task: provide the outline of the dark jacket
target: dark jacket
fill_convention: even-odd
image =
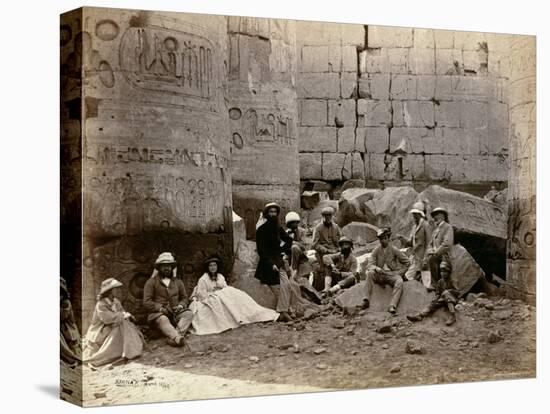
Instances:
[[[284,263],[281,254],[282,254],[285,243],[292,243],[292,240],[280,225],[276,222],[265,221],[256,231],[256,242],[257,252],[259,256],[259,260],[256,271],[255,276],[258,279],[264,284],[269,285],[276,285],[280,283],[279,277],[279,273],[273,270],[273,265],[275,265],[280,269],[284,269]]]
[[[168,287],[163,284],[159,275],[157,275],[147,280],[144,287],[144,293],[143,304],[148,313],[148,321],[152,321],[161,316],[160,309],[163,307],[170,311],[174,311],[177,306],[181,305],[186,308],[189,302],[184,285],[181,279],[176,278],[172,278]]]

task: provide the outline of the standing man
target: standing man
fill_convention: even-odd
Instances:
[[[410,258],[411,263],[405,275],[406,280],[420,280],[422,268],[428,245],[431,239],[431,229],[429,224],[425,218],[424,205],[420,202],[414,204],[410,212],[412,215],[415,224],[410,236],[408,238],[402,235],[397,235],[405,247],[412,247],[412,254]]]
[[[448,213],[443,207],[436,207],[431,213],[435,223],[435,228],[432,234],[430,242],[426,254],[427,254],[431,277],[431,281],[430,288],[427,290],[433,291],[440,277],[440,266],[443,260],[451,263],[449,252],[454,243],[454,232],[452,227],[449,223],[448,217]]]
[[[316,252],[316,256],[319,267],[319,273],[324,276],[325,272],[323,260],[323,256],[327,254],[333,254],[339,252],[338,242],[342,235],[341,230],[337,224],[333,222],[333,217],[334,211],[332,207],[328,206],[323,208],[321,212],[323,218],[321,222],[315,226],[313,233],[313,238],[312,247]]]
[[[373,287],[375,283],[382,285],[389,285],[393,287],[392,298],[388,310],[391,314],[395,314],[402,293],[403,285],[403,277],[411,263],[404,253],[390,243],[391,230],[387,228],[379,230],[377,234],[380,244],[373,251],[367,267],[366,278],[366,288],[365,297],[363,301],[363,308],[368,308]]]
[[[256,231],[256,243],[259,260],[255,275],[263,284],[268,285],[273,292],[277,300],[276,310],[280,313],[278,321],[287,322],[293,319],[289,316],[291,297],[293,294],[288,277],[285,271],[284,263],[282,255],[284,243],[292,243],[292,240],[279,224],[279,216],[281,208],[277,203],[268,203],[265,206],[260,219],[257,224]]]
[[[353,243],[348,237],[344,236],[339,239],[338,243],[340,248],[340,252],[332,254],[328,254],[323,257],[325,272],[325,288],[323,292],[326,295],[331,295],[342,289],[350,287],[354,285],[358,279],[358,261],[352,253]],[[333,286],[333,282],[337,283]]]
[[[172,346],[183,346],[185,335],[191,325],[193,314],[188,308],[189,303],[184,284],[182,280],[176,277],[176,262],[172,254],[168,252],[164,252],[159,255],[154,265],[155,268],[151,277],[145,284],[144,289],[144,306],[149,313],[148,317],[148,321],[151,325],[159,330],[167,339],[167,343]]]

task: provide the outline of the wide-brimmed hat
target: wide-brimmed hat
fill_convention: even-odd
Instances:
[[[411,214],[416,213],[420,214],[423,218],[425,218],[424,207],[423,203],[419,202],[415,203],[414,203],[410,211]]]
[[[109,291],[114,288],[123,286],[123,284],[114,278],[108,278],[101,283],[101,287],[100,289],[99,296],[102,296]]]
[[[442,207],[437,207],[433,209],[430,214],[433,218],[437,213],[443,213],[445,216],[447,220],[448,218],[448,213],[446,209]]]
[[[280,214],[281,209],[280,205],[274,202],[269,202],[271,203],[267,203],[264,207],[263,212],[264,215],[267,215],[268,210],[271,208],[276,208],[277,210],[277,214]]]
[[[293,211],[292,211],[288,213],[287,214],[285,217],[285,223],[296,222],[300,222],[301,220],[299,214]]]
[[[215,262],[219,265],[221,263],[221,259],[219,257],[215,256],[211,256],[204,260],[203,264],[206,266],[208,266],[211,262]]]
[[[327,206],[327,207],[322,208],[321,213],[323,216],[326,215],[332,215],[334,214],[334,210],[331,206]]]
[[[349,238],[345,236],[343,236],[338,240],[338,244],[341,248],[342,244],[347,243],[351,245],[353,248],[353,241]]]
[[[377,236],[379,239],[385,236],[387,236],[391,235],[391,229],[389,228],[380,228],[377,232]]]

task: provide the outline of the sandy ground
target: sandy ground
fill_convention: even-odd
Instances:
[[[430,318],[413,324],[402,315],[392,316],[385,313],[362,312],[346,316],[337,307],[328,307],[318,316],[310,320],[298,320],[288,323],[269,323],[250,325],[217,335],[188,337],[190,349],[167,347],[162,339],[148,341],[149,349],[137,360],[118,366],[107,366],[95,371],[83,367],[84,380],[83,395],[87,406],[273,394],[341,389],[348,389],[524,378],[535,376],[536,347],[535,338],[535,308],[519,301],[497,298],[480,298],[459,304],[458,322],[451,327],[445,326],[446,313],[440,311]],[[65,369],[63,398],[79,397],[78,389],[70,396],[68,390],[76,384],[79,368]]]

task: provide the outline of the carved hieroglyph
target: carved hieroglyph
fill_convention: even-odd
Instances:
[[[296,66],[294,22],[269,19],[230,17],[228,25],[229,50],[228,85],[229,116],[234,210],[245,220],[248,238],[254,238],[255,223],[262,208],[267,202],[275,201],[282,205],[283,213],[299,207],[299,178],[297,134],[297,103],[294,83]]]
[[[190,290],[202,272],[202,261],[207,255],[218,254],[228,264],[232,262],[231,178],[229,170],[230,144],[227,128],[229,115],[224,103],[224,92],[227,33],[227,19],[222,16],[200,16],[185,14],[83,8],[79,17],[63,21],[61,29],[62,105],[63,152],[65,161],[76,158],[82,169],[82,203],[84,247],[82,261],[85,314],[91,309],[100,283],[106,277],[120,278],[125,285],[125,297],[139,302],[144,274],[150,274],[154,257],[164,250],[173,251],[178,257],[180,275]],[[119,253],[126,245],[135,253],[122,260]]]
[[[507,267],[507,293],[511,296],[520,297],[531,302],[535,302],[536,284],[536,163],[535,157],[536,143],[536,62],[535,36],[515,36],[511,46],[511,64],[509,85],[510,156],[510,167],[508,201],[509,218],[508,223]]]

